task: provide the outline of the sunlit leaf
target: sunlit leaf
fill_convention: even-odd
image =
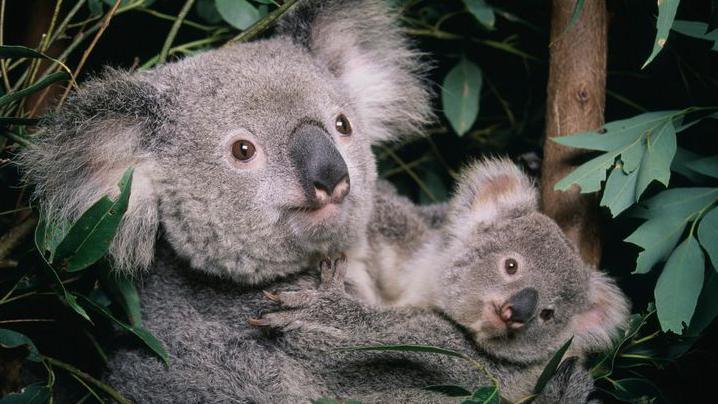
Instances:
[[[251,26],[261,18],[261,15],[256,7],[245,0],[216,0],[215,3],[217,11],[225,21],[234,27],[240,30],[245,30]]]
[[[694,237],[690,234],[674,251],[668,259],[657,282],[654,293],[659,321],[664,331],[672,331],[679,334],[683,331],[683,324],[689,325],[693,315],[697,301],[703,285],[705,264],[702,250]]]
[[[442,87],[442,103],[444,112],[449,122],[456,133],[460,136],[464,135],[473,125],[479,113],[479,98],[483,80],[480,68],[466,58],[462,58],[456,66],[447,74]]]
[[[658,15],[656,27],[657,31],[652,52],[641,68],[645,68],[650,63],[663,48],[667,40],[676,15],[677,10],[680,0],[658,0]]]

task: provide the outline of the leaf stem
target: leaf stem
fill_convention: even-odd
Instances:
[[[263,32],[276,20],[294,6],[297,0],[287,0],[284,4],[273,11],[265,17],[258,21],[240,34],[229,40],[227,44],[244,42],[249,41]]]
[[[121,404],[131,404],[131,401],[122,396],[117,390],[73,366],[69,364],[47,356],[42,356],[42,360],[53,366],[55,366],[65,370],[82,380],[95,386],[109,395],[112,399]]]
[[[195,0],[186,0],[186,1],[171,28],[163,45],[159,58],[159,62],[160,64],[165,62],[169,53],[172,44],[182,24]]]

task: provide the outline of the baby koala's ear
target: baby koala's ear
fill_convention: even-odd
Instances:
[[[428,92],[423,83],[423,74],[428,65],[412,47],[398,25],[395,11],[390,9],[385,0],[300,0],[279,22],[277,33],[291,38],[293,42],[308,49],[319,64],[324,66],[338,79],[344,94],[351,100],[353,109],[361,116],[363,133],[374,143],[395,139],[400,136],[419,133],[422,126],[432,118]]]
[[[598,270],[589,270],[588,295],[589,303],[587,309],[575,316],[572,321],[574,336],[573,349],[583,353],[602,351],[611,347],[613,339],[627,322],[630,312],[630,303],[626,297],[612,279]]]
[[[486,224],[490,224],[507,218],[519,216],[538,210],[537,191],[529,177],[518,167],[509,160],[503,159],[487,159],[476,162],[464,169],[459,180],[457,189],[451,203],[453,215],[461,220],[463,224],[480,222]]]

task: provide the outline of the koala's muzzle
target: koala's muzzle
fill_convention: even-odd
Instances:
[[[501,308],[500,313],[501,318],[510,329],[518,329],[524,326],[534,315],[536,309],[538,298],[538,293],[534,288],[525,288],[511,296]]]
[[[341,203],[349,192],[350,186],[347,166],[331,138],[324,128],[314,123],[304,123],[296,129],[290,149],[290,158],[298,173],[300,182],[308,201],[317,208],[333,203],[337,204]]]

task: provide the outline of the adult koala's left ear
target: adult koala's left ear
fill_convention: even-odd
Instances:
[[[277,30],[279,35],[290,36],[294,42],[307,48],[321,64],[340,80],[363,124],[364,133],[371,137],[372,143],[395,139],[402,135],[415,134],[432,117],[429,96],[421,77],[426,65],[420,59],[420,55],[410,47],[407,40],[398,26],[392,10],[381,0],[300,0],[280,22]]]

